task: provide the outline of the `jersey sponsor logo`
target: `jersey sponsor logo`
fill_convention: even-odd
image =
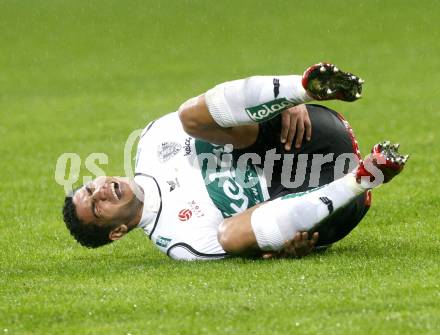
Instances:
[[[158,238],[156,240],[156,245],[160,246],[161,247],[166,248],[169,244],[171,241],[171,239],[169,238],[164,237],[160,236],[158,236]]]
[[[201,170],[209,196],[224,218],[231,217],[265,200],[256,169],[250,162],[246,162],[246,166],[238,166],[232,155],[232,148],[226,146],[215,145],[195,139],[195,146],[198,157]],[[238,173],[242,178],[237,178]]]
[[[178,216],[179,220],[183,222],[188,221],[192,216],[192,211],[188,209],[183,209],[179,212]]]
[[[160,161],[163,163],[167,161],[176,155],[180,151],[182,147],[180,144],[173,142],[163,142],[158,146],[157,153]]]
[[[274,93],[274,98],[277,98],[279,94],[280,83],[278,78],[274,78],[273,81],[274,90],[273,88]]]
[[[179,184],[178,178],[176,178],[173,180],[167,181],[168,185],[169,183],[170,188],[169,192],[175,191],[176,187],[180,187],[180,182]]]
[[[184,156],[188,156],[191,155],[192,152],[191,147],[191,140],[193,139],[192,137],[188,137],[185,141],[184,145],[184,149],[185,153]]]
[[[178,217],[180,221],[186,221],[190,220],[193,216],[200,218],[204,217],[205,215],[199,204],[194,200],[187,202],[187,208],[183,209],[179,212]]]
[[[200,218],[204,216],[204,214],[201,208],[196,202],[197,201],[191,200],[193,201],[188,202],[188,205],[193,214],[197,216],[196,217]]]
[[[274,117],[286,109],[295,106],[295,102],[291,100],[284,98],[279,98],[272,101],[263,104],[245,109],[249,116],[253,121],[258,122],[266,121]]]

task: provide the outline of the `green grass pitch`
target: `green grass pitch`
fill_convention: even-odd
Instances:
[[[440,334],[440,224],[439,219],[440,103],[440,31],[438,23],[440,8],[439,1],[245,1],[62,1],[48,0],[22,1],[4,0],[0,2],[0,334],[362,334]],[[394,182],[375,191],[372,210],[356,230],[326,253],[299,260],[259,261],[237,259],[210,263],[178,263],[159,253],[139,230],[120,242],[98,250],[82,249],[72,240],[62,222],[60,214],[64,191],[54,180],[55,164],[60,153],[77,152],[83,161],[92,152],[106,152],[110,162],[102,167],[108,175],[123,173],[123,144],[132,130],[144,127],[151,120],[176,109],[182,101],[226,80],[258,74],[301,73],[306,66],[322,60],[330,61],[365,78],[364,98],[355,103],[334,102],[327,104],[345,115],[354,128],[364,154],[378,140],[388,139],[402,143],[401,150],[412,155],[405,172]]]

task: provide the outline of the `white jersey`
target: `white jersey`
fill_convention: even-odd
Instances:
[[[225,218],[233,216],[269,198],[267,189],[261,172],[249,162],[240,171],[234,163],[228,164],[231,160],[230,147],[214,145],[194,138],[185,133],[177,113],[167,115],[149,124],[142,132],[138,147],[135,170],[135,181],[144,189],[145,197],[142,219],[139,225],[161,251],[173,258],[189,260],[200,259],[217,259],[227,257],[227,253],[222,248],[217,239],[218,226]],[[239,171],[241,178],[236,178]]]

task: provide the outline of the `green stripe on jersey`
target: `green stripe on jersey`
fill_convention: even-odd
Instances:
[[[221,212],[224,218],[230,217],[236,214],[240,213],[257,204],[264,201],[262,189],[255,166],[248,160],[246,165],[242,167],[237,167],[237,162],[232,159],[231,150],[226,146],[215,145],[196,139],[195,146],[199,164],[201,168],[201,172],[209,195],[215,205]]]
[[[283,200],[299,197],[303,196],[310,193],[318,190],[324,187],[325,186],[320,186],[306,191],[294,193],[291,193],[281,197],[280,199]]]

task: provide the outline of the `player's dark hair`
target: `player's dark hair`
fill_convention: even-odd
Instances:
[[[63,209],[63,218],[67,228],[72,236],[82,245],[89,248],[95,248],[114,242],[109,237],[110,231],[114,228],[110,225],[99,225],[95,223],[90,223],[86,224],[78,218],[75,205],[73,202],[73,197],[68,195],[65,199]]]

